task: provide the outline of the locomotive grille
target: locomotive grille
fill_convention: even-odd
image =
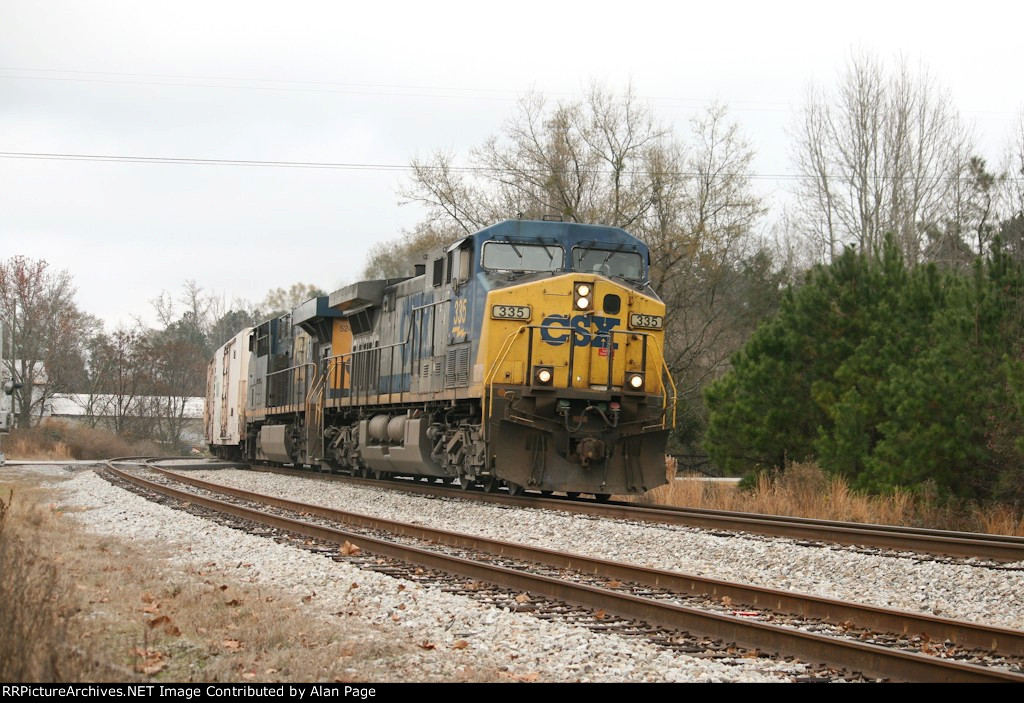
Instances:
[[[448,348],[446,360],[445,388],[455,388],[468,386],[469,382],[469,364],[470,348],[468,344],[463,346]]]

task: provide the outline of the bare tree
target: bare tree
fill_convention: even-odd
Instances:
[[[587,100],[550,105],[541,94],[531,93],[523,98],[500,136],[494,136],[469,152],[467,168],[455,167],[453,154],[437,151],[430,160],[414,159],[412,179],[400,192],[405,202],[417,202],[427,206],[429,225],[453,225],[467,234],[507,217],[539,218],[553,214],[569,221],[632,227],[641,221],[651,206],[652,182],[649,167],[651,152],[672,143],[671,131],[657,124],[649,108],[629,88],[620,97],[593,86]]]
[[[744,343],[758,322],[775,307],[781,279],[772,262],[771,253],[754,234],[767,209],[763,198],[754,188],[752,176],[755,152],[723,105],[713,104],[693,119],[687,147],[655,152],[652,156],[662,167],[669,166],[668,178],[655,180],[657,194],[650,211],[636,231],[651,247],[654,269],[652,284],[666,302],[666,359],[680,388],[689,420],[699,422],[704,409],[700,390],[727,367],[729,358]]]
[[[88,383],[80,397],[88,424],[93,427],[103,422],[118,435],[130,435],[140,438],[149,438],[149,423],[140,411],[140,403],[151,384],[151,372],[147,342],[144,330],[127,328],[120,326],[110,334],[101,333],[94,336],[89,344]]]
[[[948,94],[922,66],[915,74],[901,59],[894,74],[888,77],[882,61],[866,53],[852,54],[835,94],[830,96],[812,85],[792,131],[794,164],[800,176],[796,191],[803,228],[819,251],[829,258],[841,247],[851,243],[868,252],[880,245],[884,234],[891,231],[900,243],[909,264],[919,260],[927,241],[926,230],[949,217],[951,184],[959,153],[970,152],[970,136],[953,108]]]
[[[17,421],[20,426],[29,427],[33,414],[41,413],[45,405],[55,394],[68,391],[71,382],[83,369],[81,344],[97,321],[80,312],[74,301],[75,289],[68,271],[52,272],[46,261],[16,256],[0,264],[0,316],[7,330],[13,354],[4,356],[4,361],[13,380],[23,386],[15,392],[15,400],[18,406]]]

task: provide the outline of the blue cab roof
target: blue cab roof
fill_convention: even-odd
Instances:
[[[639,252],[647,263],[648,247],[641,241],[621,228],[601,225],[582,224],[566,222],[522,220],[506,220],[478,231],[470,236],[478,246],[487,241],[520,240],[540,240],[560,243],[568,250],[577,245],[598,244],[622,245],[625,249]]]

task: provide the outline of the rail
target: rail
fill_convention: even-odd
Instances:
[[[803,596],[719,582],[688,583],[693,577],[547,550],[377,519],[317,506],[304,505],[198,481],[146,464],[175,479],[264,504],[276,505],[306,517],[314,514],[342,525],[316,524],[265,512],[157,484],[117,470],[110,461],[108,469],[125,480],[198,505],[315,539],[340,544],[346,541],[372,553],[521,591],[525,591],[674,630],[688,631],[733,642],[756,651],[762,649],[900,680],[937,681],[1023,681],[1019,671],[956,661],[845,638],[838,638],[677,604],[653,594],[633,594],[629,583],[642,583],[681,592],[717,592],[717,588],[741,588],[733,594],[770,608],[790,608],[836,621],[861,620],[866,627],[882,627],[899,632],[916,632],[924,626],[953,640],[974,645],[989,643],[994,654],[1020,650],[1020,632],[1001,628],[987,629],[966,623],[818,599],[802,600]],[[457,545],[482,554],[501,555],[501,563],[476,555],[456,556],[351,530],[345,523],[396,532],[438,544]],[[529,564],[507,564],[509,558],[522,562],[546,564],[571,573],[539,576]],[[597,580],[578,578],[592,573]]]

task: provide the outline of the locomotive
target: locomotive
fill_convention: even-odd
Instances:
[[[510,220],[495,224],[424,256],[408,277],[357,282],[241,332],[216,352],[208,369],[206,436],[212,454],[226,458],[301,466],[365,476],[405,476],[482,486],[487,490],[591,493],[602,499],[612,494],[637,494],[666,482],[664,449],[675,418],[676,393],[663,356],[665,307],[649,285],[650,252],[644,243],[620,228],[549,221]]]

